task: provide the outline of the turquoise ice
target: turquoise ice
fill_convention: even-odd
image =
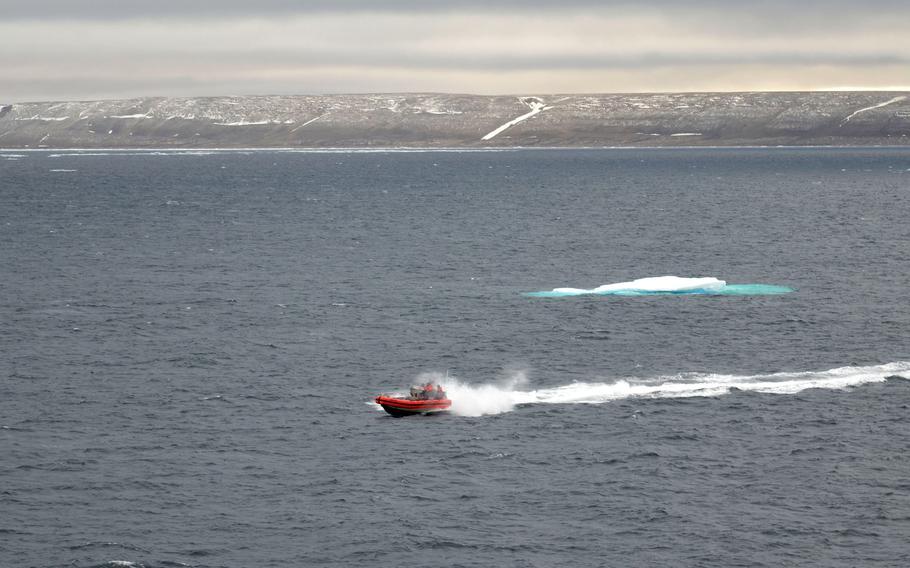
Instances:
[[[637,279],[633,281],[603,285],[592,289],[558,288],[548,291],[532,292],[524,294],[530,297],[564,297],[586,295],[645,296],[649,295],[721,295],[738,296],[771,295],[785,294],[794,291],[791,287],[766,284],[728,284],[724,281],[711,277],[689,278],[673,276],[662,276]]]

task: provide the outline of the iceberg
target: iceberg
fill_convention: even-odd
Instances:
[[[728,284],[723,280],[712,277],[704,277],[690,278],[674,276],[643,277],[632,281],[607,284],[591,289],[570,288],[566,287],[556,288],[550,291],[532,292],[525,294],[532,297],[560,297],[584,295],[621,295],[626,296],[699,294],[706,295],[758,295],[792,293],[792,287],[758,284]]]

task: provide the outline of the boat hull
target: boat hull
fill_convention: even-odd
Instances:
[[[414,400],[391,397],[380,395],[375,400],[386,412],[395,417],[437,413],[447,411],[451,406],[451,400],[447,399],[425,400]]]

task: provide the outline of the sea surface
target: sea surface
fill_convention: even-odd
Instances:
[[[0,567],[365,567],[742,566],[907,567],[910,555],[910,148],[710,148],[400,152],[180,151],[0,151]],[[378,393],[397,393],[432,378],[449,388],[454,410],[445,415],[392,418],[371,401]],[[606,295],[593,292],[605,285],[665,276],[718,279],[737,293],[698,288]],[[535,294],[561,288],[592,292],[577,295]]]

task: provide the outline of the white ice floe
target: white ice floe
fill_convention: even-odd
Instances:
[[[842,120],[839,126],[842,126],[856,116],[861,113],[879,108],[895,103],[905,100],[908,97],[904,96],[898,96],[884,102],[868,107],[863,108],[855,111]]]
[[[552,106],[546,106],[543,101],[535,97],[519,98],[519,100],[531,109],[529,112],[514,119],[506,123],[487,134],[481,139],[484,141],[490,140],[507,129],[544,111],[553,108]]]
[[[636,280],[603,285],[593,289],[559,288],[554,289],[553,292],[572,295],[595,294],[617,291],[656,292],[682,292],[694,290],[702,290],[706,291],[719,290],[726,286],[726,281],[711,277],[690,278],[673,276],[644,277]]]

